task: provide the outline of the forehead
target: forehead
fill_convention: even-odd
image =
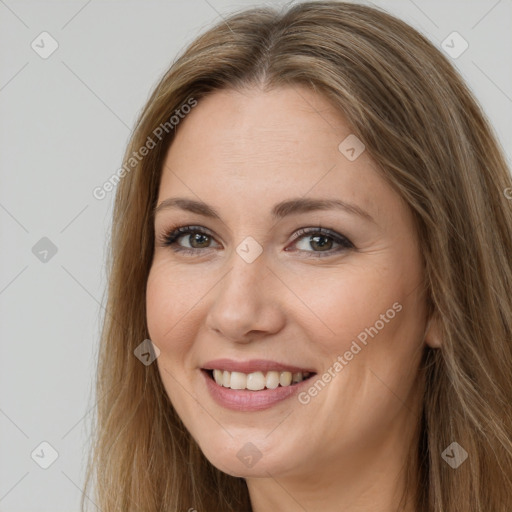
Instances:
[[[221,206],[228,204],[239,212],[252,210],[255,215],[261,209],[290,197],[311,196],[330,199],[338,197],[346,201],[355,202],[374,216],[379,216],[379,210],[390,206],[389,202],[397,201],[397,196],[378,173],[376,165],[364,150],[355,160],[351,160],[339,149],[340,143],[354,136],[340,112],[325,98],[304,87],[296,86],[264,91],[257,89],[217,91],[199,101],[197,105],[178,126],[176,136],[165,158],[158,201],[173,195],[188,196]],[[380,203],[375,201],[376,196],[380,196]]]
[[[187,161],[203,161],[206,157],[216,169],[235,171],[234,164],[241,170],[252,169],[260,163],[266,161],[268,167],[286,162],[319,160],[320,153],[335,155],[340,138],[350,133],[339,112],[322,97],[303,87],[288,87],[275,89],[265,92],[256,88],[239,91],[231,90],[218,91],[200,100],[198,105],[178,127],[176,137],[170,149],[171,156],[180,160],[187,152]],[[191,154],[191,147],[196,150]]]

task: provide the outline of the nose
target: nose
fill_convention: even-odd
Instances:
[[[250,264],[234,252],[231,267],[212,291],[212,302],[207,315],[206,324],[209,330],[232,342],[241,343],[248,343],[278,332],[285,326],[285,312],[282,306],[282,298],[285,294],[282,283],[266,265],[266,261],[262,255]]]

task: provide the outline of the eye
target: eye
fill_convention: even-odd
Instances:
[[[348,249],[354,249],[355,247],[351,241],[343,235],[322,227],[316,228],[304,228],[297,231],[294,235],[293,240],[299,240],[294,245],[298,246],[303,245],[298,249],[305,252],[316,253],[313,257],[324,257],[339,253]],[[339,245],[337,249],[331,250],[334,245]],[[308,249],[313,247],[313,251]],[[288,247],[286,250],[289,251]]]
[[[303,228],[299,230],[293,235],[294,245],[303,245],[297,249],[302,252],[313,253],[315,257],[324,257],[339,253],[346,250],[355,248],[351,241],[343,235],[322,227]],[[171,247],[173,251],[193,255],[198,255],[200,249],[204,250],[214,248],[211,244],[214,240],[213,235],[206,229],[200,226],[182,226],[180,227],[172,228],[159,237],[158,241],[162,246]],[[186,241],[186,245],[182,245],[178,242],[182,239]],[[291,250],[287,247],[285,251],[290,252],[294,252],[297,250]],[[333,250],[334,245],[339,246]]]
[[[212,235],[206,229],[199,226],[182,226],[166,232],[160,240],[161,245],[166,246],[170,246],[174,251],[188,253],[188,254],[197,253],[197,249],[211,249],[208,245],[213,239]],[[183,246],[177,243],[182,238],[188,241],[188,245]]]

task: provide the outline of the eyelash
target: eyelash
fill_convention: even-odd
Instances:
[[[197,249],[178,246],[177,243],[178,239],[185,235],[196,233],[203,234],[213,238],[213,235],[207,230],[199,226],[181,226],[171,228],[158,237],[158,241],[160,245],[171,248],[174,252],[178,252],[189,255],[196,256],[201,249]],[[326,257],[338,254],[349,249],[355,249],[355,247],[349,239],[342,235],[325,228],[318,227],[316,228],[301,228],[294,234],[293,241],[297,241],[306,236],[320,235],[324,237],[332,238],[334,242],[340,245],[339,249],[324,252],[322,251],[302,251],[304,252],[316,254],[309,257]],[[212,248],[208,247],[202,250],[207,250]]]

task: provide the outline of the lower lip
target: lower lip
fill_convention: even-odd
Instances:
[[[269,408],[299,392],[302,387],[309,385],[309,378],[299,383],[288,386],[279,386],[274,389],[266,389],[258,391],[244,390],[234,390],[218,385],[209,375],[206,371],[201,370],[206,382],[206,385],[210,394],[216,403],[228,409],[245,412],[263,410]]]

